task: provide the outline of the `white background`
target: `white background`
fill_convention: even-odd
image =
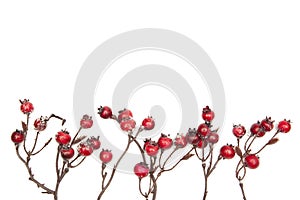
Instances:
[[[184,2],[174,1],[111,1],[107,2],[91,1],[53,1],[46,3],[39,1],[0,1],[0,43],[1,116],[0,146],[1,150],[1,196],[7,199],[51,199],[51,197],[40,193],[34,184],[29,182],[25,168],[17,158],[10,137],[12,131],[20,126],[20,120],[25,120],[19,110],[18,99],[29,98],[35,105],[35,117],[45,114],[55,113],[68,119],[68,129],[75,131],[76,127],[73,118],[73,90],[77,75],[85,59],[97,46],[114,35],[134,29],[143,28],[160,28],[169,29],[184,34],[202,46],[212,59],[217,67],[225,87],[226,101],[226,119],[220,144],[236,142],[231,133],[232,123],[241,123],[248,127],[254,122],[268,115],[278,121],[286,117],[294,121],[291,133],[280,136],[280,142],[261,153],[261,166],[256,170],[251,170],[245,180],[245,188],[249,199],[299,199],[297,182],[300,178],[299,167],[299,99],[298,91],[299,77],[297,70],[300,64],[299,55],[300,50],[299,5],[297,1],[188,1]],[[200,162],[193,159],[179,167],[173,172],[160,178],[158,200],[187,198],[191,200],[201,198],[203,187]],[[92,157],[80,167],[69,174],[63,182],[60,192],[60,199],[96,199],[100,185],[100,165]],[[210,179],[209,199],[241,199],[241,195],[233,173],[234,165],[237,160],[221,163]],[[119,173],[103,199],[143,199],[138,195],[136,177]],[[35,175],[46,182],[52,180],[53,153],[41,154],[41,160],[31,164],[40,167],[35,170]],[[54,135],[58,127],[53,123],[53,132],[49,131],[45,134]],[[49,149],[55,150],[54,143]]]

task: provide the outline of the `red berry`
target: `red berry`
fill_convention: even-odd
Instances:
[[[207,145],[208,144],[206,140],[200,139],[197,145],[198,148],[205,148]]]
[[[256,169],[259,165],[259,159],[256,155],[252,154],[248,155],[245,157],[245,162],[246,166],[250,168],[251,169]]]
[[[147,155],[151,156],[155,156],[157,155],[159,151],[159,147],[157,143],[153,141],[149,141],[147,145],[145,145],[145,150],[147,154]]]
[[[150,139],[146,139],[144,142],[143,150],[144,149],[145,151],[145,147],[149,144],[150,144],[151,141],[152,143],[151,137]]]
[[[122,109],[124,110],[119,111],[118,120],[120,122],[124,120],[126,120],[132,118],[133,116],[131,111],[127,109]]]
[[[11,138],[12,142],[14,142],[16,144],[22,143],[24,141],[25,137],[23,131],[19,130],[16,130],[16,131],[12,133]]]
[[[151,117],[147,117],[149,118],[145,118],[142,122],[142,126],[143,126],[145,130],[152,130],[154,128],[155,124],[155,122],[153,118]]]
[[[206,122],[211,122],[214,118],[215,114],[214,113],[209,107],[210,106],[205,106],[207,107],[203,108],[202,116],[203,120],[208,121]]]
[[[198,134],[199,134],[204,137],[208,135],[210,133],[210,129],[208,125],[204,123],[199,125],[197,130]]]
[[[24,114],[28,114],[32,112],[33,112],[34,108],[32,103],[30,102],[28,101],[30,100],[24,99],[22,102],[20,99],[21,104],[20,109]]]
[[[271,117],[266,117],[265,119],[261,121],[261,125],[263,129],[267,132],[271,131],[272,130],[274,126],[273,123],[274,121],[271,120]]]
[[[93,123],[92,117],[87,115],[84,115],[80,122],[80,126],[84,129],[87,129],[92,127]]]
[[[187,144],[187,140],[185,136],[184,135],[180,135],[178,133],[174,141],[174,145],[178,148],[184,148]]]
[[[70,159],[74,156],[74,152],[75,153],[73,148],[69,147],[63,147],[61,150],[61,154],[62,158],[66,159]]]
[[[100,137],[99,136],[96,138],[92,136],[92,137],[88,139],[88,142],[91,147],[95,150],[98,150],[100,148],[101,144],[100,140],[99,139]]]
[[[252,134],[258,136],[256,137],[261,137],[265,135],[265,131],[262,127],[258,121],[257,123],[253,124],[250,129],[250,131]]]
[[[86,142],[82,142],[84,143],[80,143],[77,148],[78,153],[83,156],[88,156],[92,154],[93,153],[93,149],[91,145],[90,145]]]
[[[157,143],[158,143],[159,148],[164,149],[162,150],[168,149],[172,146],[173,142],[172,139],[163,134],[162,133],[160,138],[159,138]]]
[[[100,160],[104,163],[109,163],[112,159],[113,155],[111,151],[109,150],[105,150],[103,149],[100,153],[99,158],[100,156]]]
[[[220,151],[220,155],[225,159],[232,159],[235,155],[235,151],[232,145],[223,145],[225,146],[221,147]]]
[[[284,120],[279,122],[277,127],[279,131],[283,133],[287,133],[289,132],[291,128],[291,124],[289,120],[287,121],[288,120]]]
[[[59,144],[64,145],[68,144],[71,140],[71,137],[67,131],[61,131],[57,133],[56,136],[56,140]]]
[[[110,107],[106,106],[102,107],[101,105],[99,109],[98,107],[98,114],[99,114],[101,118],[106,119],[111,118],[112,116],[112,111]]]
[[[200,139],[200,137],[197,133],[196,129],[189,129],[187,134],[186,135],[186,139],[188,143],[193,145],[197,145]]]
[[[235,125],[234,124],[233,129],[232,131],[234,135],[238,138],[240,138],[244,136],[246,132],[246,130],[244,126],[240,125]]]
[[[120,128],[124,131],[131,131],[135,128],[136,124],[136,123],[133,119],[129,119],[127,120],[123,120],[120,124]]]
[[[149,170],[148,166],[144,163],[139,163],[135,165],[134,170],[135,175],[139,177],[139,178],[143,178],[147,176],[149,174]]]
[[[34,121],[34,124],[35,130],[40,131],[42,131],[46,129],[47,125],[47,121],[42,117],[39,118]]]
[[[212,132],[207,136],[207,140],[206,138],[207,142],[214,144],[218,142],[219,140],[219,135],[217,133],[213,132]]]

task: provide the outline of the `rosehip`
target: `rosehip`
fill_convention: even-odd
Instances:
[[[67,131],[61,131],[57,133],[56,136],[56,140],[59,144],[64,145],[68,144],[71,140],[71,137]]]
[[[90,145],[94,150],[98,150],[100,148],[101,144],[100,140],[98,139],[100,138],[99,135],[96,139],[93,135],[92,137],[88,139],[89,146]]]
[[[208,125],[204,123],[199,125],[197,130],[198,134],[199,134],[204,137],[208,135],[210,133],[210,129]]]
[[[184,135],[180,135],[178,133],[174,141],[174,145],[178,148],[184,148],[187,144],[187,140],[185,136]]]
[[[73,148],[69,147],[63,147],[61,150],[61,154],[62,158],[66,159],[70,159],[74,156],[74,152],[75,153]]]
[[[232,145],[223,145],[225,146],[221,147],[220,151],[220,155],[225,159],[232,159],[235,155],[235,151]]]
[[[84,143],[80,143],[77,148],[78,153],[83,156],[88,156],[92,154],[93,153],[93,149],[91,145],[90,145],[86,142],[82,142]]]
[[[135,165],[134,170],[135,175],[139,177],[139,178],[143,178],[147,176],[149,174],[149,170],[148,166],[144,163],[139,163]]]
[[[99,158],[100,156],[100,160],[104,163],[109,163],[112,159],[113,155],[111,151],[109,150],[105,150],[103,149],[100,153]]]
[[[34,121],[34,126],[35,130],[40,131],[42,131],[46,129],[47,125],[47,121],[42,117],[39,118]]]
[[[250,131],[252,134],[258,136],[256,137],[261,137],[265,135],[265,131],[264,130],[261,126],[259,122],[258,122],[254,124],[253,124],[250,129]]]
[[[151,137],[150,139],[146,139],[144,142],[143,150],[144,149],[145,151],[145,147],[149,144],[150,144],[151,141],[152,143]]]
[[[280,132],[285,133],[289,132],[291,128],[291,124],[289,119],[288,121],[286,120],[282,120],[284,121],[280,121],[278,124],[277,128]]]
[[[159,138],[157,143],[158,143],[159,148],[164,149],[162,150],[168,149],[172,146],[173,142],[172,139],[163,134],[161,134],[160,138]]]
[[[218,142],[219,140],[219,135],[217,133],[213,132],[208,135],[206,141],[207,139],[207,142],[214,144]]]
[[[34,108],[32,103],[30,102],[28,101],[30,100],[24,99],[22,102],[20,99],[21,104],[20,109],[24,114],[28,114],[32,112],[33,112]]]
[[[12,133],[11,138],[12,142],[14,142],[16,144],[22,143],[24,141],[25,137],[24,133],[22,133],[24,132],[20,130],[16,130],[16,131]]]
[[[120,122],[124,120],[126,120],[132,118],[133,116],[131,111],[125,108],[125,109],[119,111],[118,120]]]
[[[274,126],[273,123],[274,121],[271,120],[271,117],[266,117],[265,119],[261,121],[261,125],[263,129],[267,132],[271,131],[272,130]]]
[[[155,124],[155,122],[153,118],[151,117],[147,117],[149,118],[145,118],[142,122],[142,126],[143,126],[145,130],[152,130],[154,128]]]
[[[112,116],[112,111],[110,107],[106,106],[102,107],[101,105],[99,109],[98,107],[98,114],[99,114],[101,118],[106,119],[111,118]]]
[[[208,144],[206,140],[200,139],[198,143],[197,142],[197,147],[200,148],[205,148],[207,145]]]
[[[158,144],[156,142],[152,141],[151,141],[146,145],[145,146],[145,150],[147,154],[147,155],[152,156],[156,156],[158,154],[159,148]]]
[[[87,115],[84,115],[80,122],[80,124],[81,128],[86,129],[87,129],[92,127],[93,123],[92,117]]]
[[[259,165],[259,159],[256,155],[252,154],[248,155],[245,157],[245,162],[246,166],[250,168],[251,169],[256,169]]]
[[[120,124],[120,128],[124,131],[131,131],[135,128],[136,124],[136,123],[133,119],[130,119],[126,120],[125,121],[123,120]]]
[[[246,130],[244,126],[240,125],[235,125],[234,124],[233,129],[232,131],[234,135],[238,138],[240,138],[244,136],[246,132]]]
[[[197,133],[196,129],[189,129],[186,135],[186,139],[188,143],[193,145],[197,145],[200,139],[200,137]]]
[[[205,106],[207,107],[203,108],[202,115],[203,120],[208,121],[206,122],[211,122],[214,118],[215,114],[214,113],[209,107],[210,106]]]

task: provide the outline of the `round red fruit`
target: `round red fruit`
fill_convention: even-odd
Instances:
[[[20,110],[25,114],[28,114],[32,112],[33,112],[34,108],[33,105],[29,100],[25,99],[24,100],[19,102],[21,102]]]
[[[92,137],[88,139],[88,142],[90,145],[94,150],[98,150],[101,146],[101,143],[99,139],[101,137],[98,136],[97,138],[93,136]]]
[[[40,131],[42,131],[46,129],[47,125],[47,121],[42,117],[39,118],[34,121],[34,126],[35,130]]]
[[[129,120],[122,121],[120,124],[120,128],[124,131],[131,131],[135,128],[136,124],[136,122],[132,119],[127,119]]]
[[[265,131],[264,130],[259,122],[255,123],[251,126],[250,131],[252,134],[258,136],[256,137],[261,137],[265,135]]]
[[[208,121],[206,122],[211,122],[214,118],[215,114],[214,113],[209,107],[210,106],[205,106],[207,107],[203,108],[202,115],[203,120]]]
[[[271,120],[271,117],[266,117],[265,119],[261,121],[261,125],[263,129],[267,132],[271,131],[273,129],[274,125],[273,123],[275,122]]]
[[[12,142],[14,142],[16,144],[22,143],[23,142],[25,138],[24,134],[21,130],[17,130],[12,133],[11,138]]]
[[[87,115],[84,115],[80,122],[80,124],[81,128],[86,129],[87,129],[92,127],[93,123],[92,117]]]
[[[232,145],[223,145],[225,146],[221,147],[220,151],[220,155],[225,159],[232,159],[235,155],[235,151]]]
[[[61,154],[62,158],[66,159],[70,159],[74,156],[74,152],[75,153],[73,148],[69,147],[63,147],[61,150]]]
[[[108,163],[112,160],[113,156],[112,152],[109,150],[102,150],[100,153],[99,158],[100,156],[100,160],[104,163]]]
[[[219,140],[219,135],[217,133],[213,132],[211,133],[207,136],[207,139],[206,139],[208,143],[210,143],[214,144],[218,142]]]
[[[241,138],[242,137],[246,134],[246,130],[244,126],[240,125],[234,125],[233,128],[232,133],[233,131],[233,133],[237,138]]]
[[[210,133],[210,129],[208,125],[204,123],[203,123],[199,125],[197,130],[198,134],[199,134],[204,137],[205,137]]]
[[[131,111],[127,109],[122,109],[124,110],[119,111],[118,120],[120,122],[124,120],[126,120],[132,118],[133,116]]]
[[[139,177],[139,178],[143,178],[147,176],[149,174],[149,170],[148,166],[144,163],[139,163],[134,166],[134,171],[135,175]]]
[[[197,133],[196,129],[189,129],[187,134],[186,135],[186,139],[188,143],[193,145],[197,145],[200,139],[200,137]]]
[[[106,119],[111,118],[112,116],[112,111],[110,107],[106,106],[102,107],[101,105],[99,109],[98,107],[98,114],[99,114],[101,118]]]
[[[57,133],[56,136],[56,140],[59,144],[64,145],[68,144],[71,140],[71,137],[67,131],[61,131]]]
[[[147,117],[149,118],[145,118],[142,122],[142,126],[143,126],[145,130],[152,130],[154,128],[155,124],[155,122],[153,118],[151,117]]]
[[[252,154],[248,155],[245,157],[245,162],[246,166],[250,168],[251,169],[256,169],[259,165],[259,159],[256,155]]]
[[[157,143],[158,143],[159,148],[164,149],[162,150],[169,149],[173,144],[173,143],[172,139],[163,134],[162,133],[160,138],[159,138]]]
[[[187,144],[187,140],[185,136],[184,135],[180,135],[178,134],[175,139],[174,141],[174,145],[178,148],[184,148]]]
[[[197,145],[198,148],[205,148],[207,145],[208,144],[206,140],[200,139]]]
[[[77,150],[80,155],[84,156],[88,156],[92,154],[93,153],[93,149],[91,145],[90,145],[86,142],[82,143],[81,142],[78,146]]]
[[[153,141],[149,142],[145,147],[145,150],[147,154],[147,155],[151,156],[155,156],[157,155],[159,151],[159,147],[157,143]]]
[[[290,120],[286,121],[288,120],[282,120],[284,121],[280,121],[278,124],[277,128],[280,132],[284,133],[288,133],[289,132],[291,128],[291,124]]]

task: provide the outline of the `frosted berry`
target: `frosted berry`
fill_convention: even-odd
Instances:
[[[101,137],[98,136],[97,138],[93,136],[92,137],[87,140],[87,141],[89,144],[94,150],[98,150],[100,148],[101,144],[100,140],[98,139]]]
[[[153,118],[151,117],[147,117],[149,118],[145,118],[142,122],[142,126],[143,126],[145,130],[152,130],[154,128],[155,124],[155,122]]]
[[[178,148],[184,148],[187,144],[187,140],[185,136],[184,135],[180,135],[178,133],[174,141],[174,145]]]
[[[225,159],[232,159],[235,155],[235,151],[232,145],[223,145],[225,146],[221,147],[220,151],[220,155]]]
[[[47,121],[42,117],[39,118],[34,121],[34,126],[35,130],[40,131],[42,131],[46,129],[47,125]]]
[[[207,137],[206,141],[209,143],[215,144],[216,143],[219,141],[219,135],[217,133],[213,132],[211,132]]]
[[[112,116],[112,111],[110,107],[106,106],[102,107],[101,105],[99,109],[98,107],[98,114],[99,114],[101,118],[106,119],[111,118]]]
[[[136,124],[136,122],[132,119],[127,119],[129,120],[125,120],[120,123],[120,128],[124,131],[129,131],[129,132],[133,130],[135,128]]]
[[[62,158],[66,159],[70,159],[74,156],[74,152],[75,153],[73,148],[69,147],[63,147],[60,152],[61,152],[61,154]]]
[[[139,177],[139,178],[143,178],[147,176],[149,174],[149,170],[148,166],[144,163],[139,163],[134,166],[134,171],[135,175]]]
[[[271,117],[266,117],[265,119],[261,121],[261,125],[263,129],[267,132],[271,131],[273,129],[274,125],[273,122],[275,122],[271,120]]]
[[[208,125],[204,123],[203,123],[199,125],[197,130],[198,134],[202,135],[200,136],[206,137],[210,132],[210,130],[209,125]]]
[[[108,163],[112,160],[113,156],[112,152],[109,150],[105,150],[103,149],[100,153],[99,157],[102,162],[104,163]]]
[[[145,150],[147,154],[147,155],[151,156],[155,156],[157,155],[159,151],[159,147],[157,143],[153,141],[149,141],[147,145],[145,145]]]
[[[24,131],[18,130],[17,130],[13,132],[11,136],[12,143],[13,142],[16,144],[22,143],[24,141],[25,137],[24,133],[22,132]]]
[[[159,138],[157,143],[158,143],[159,148],[164,149],[162,150],[169,149],[173,144],[173,143],[172,139],[167,136],[163,134],[161,134],[160,138]]]
[[[188,143],[193,145],[197,145],[200,139],[200,137],[197,133],[196,129],[189,129],[186,135],[186,139]]]
[[[24,114],[28,114],[32,112],[33,112],[34,108],[33,105],[29,100],[25,99],[22,101],[20,99],[21,107],[20,105],[20,109]]]
[[[71,141],[71,137],[67,131],[61,131],[57,133],[55,138],[58,143],[62,145],[66,145],[67,144]]]
[[[234,124],[233,129],[232,131],[234,135],[238,138],[240,138],[244,136],[246,132],[246,130],[244,126],[240,125],[235,125]]]
[[[211,122],[214,118],[215,114],[214,113],[209,107],[210,106],[205,106],[207,107],[203,108],[202,115],[203,120],[208,121],[206,122]]]
[[[200,139],[198,143],[197,142],[197,147],[200,148],[205,148],[207,145],[208,144],[206,140]]]
[[[121,121],[129,119],[133,117],[132,112],[131,111],[127,109],[122,109],[124,110],[120,110],[118,116],[118,121],[121,122]]]
[[[289,132],[291,128],[291,124],[290,120],[286,121],[288,120],[282,120],[284,121],[280,121],[278,124],[277,128],[280,132],[285,133]]]
[[[81,128],[86,129],[87,129],[92,127],[93,123],[92,117],[87,115],[84,115],[80,122],[80,124]]]
[[[261,137],[265,135],[265,131],[262,127],[260,123],[261,122],[256,122],[258,123],[255,123],[251,126],[250,131],[252,134],[258,136],[256,137]]]
[[[92,154],[93,153],[93,149],[91,145],[90,145],[86,142],[82,142],[84,143],[80,143],[77,148],[78,153],[83,156],[88,156]]]

